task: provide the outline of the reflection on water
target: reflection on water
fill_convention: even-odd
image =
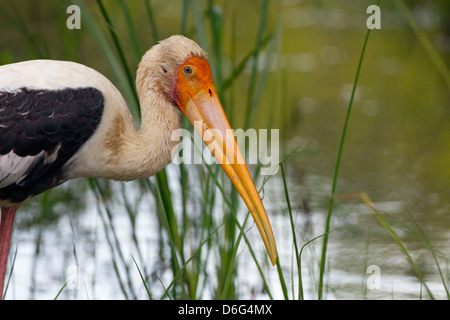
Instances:
[[[382,10],[382,29],[372,32],[363,64],[346,138],[338,183],[340,197],[336,199],[329,240],[326,279],[326,298],[392,299],[428,297],[426,289],[417,279],[400,248],[380,225],[369,208],[361,200],[345,196],[353,193],[366,192],[379,210],[383,212],[407,248],[411,257],[420,268],[427,285],[435,298],[447,298],[435,260],[415,222],[419,225],[432,246],[444,278],[448,280],[450,250],[450,92],[426,52],[394,6]],[[268,122],[280,130],[287,153],[302,144],[300,151],[289,158],[286,169],[299,247],[323,233],[337,151],[365,32],[365,6],[356,6],[353,2],[333,1],[319,6],[312,1],[291,1],[283,1],[282,13],[283,33],[280,56],[274,60],[273,79],[269,80],[267,99],[261,99],[262,105],[254,127],[265,128]],[[117,259],[118,249],[110,244],[91,192],[72,192],[72,203],[53,208],[55,214],[61,212],[49,225],[36,222],[37,201],[19,215],[12,249],[17,255],[7,299],[24,298],[51,299],[69,281],[60,298],[74,299],[123,299],[124,295],[117,280],[113,261]],[[133,244],[130,221],[125,211],[115,212],[114,221],[120,242],[121,253],[130,263],[129,284],[134,289],[128,298],[146,298],[146,293],[130,255],[146,262],[138,266],[153,276],[150,280],[156,297],[171,280],[172,273],[161,265],[154,244],[161,240],[151,198],[140,203],[136,233],[140,247],[139,254]],[[270,215],[289,292],[297,297],[298,278],[291,232],[282,182],[279,173],[266,184],[264,202]],[[445,61],[449,66],[450,44],[448,30],[441,26],[439,13],[424,2],[413,13]],[[237,257],[239,289],[242,298],[266,298],[258,272],[245,244],[241,244]],[[322,239],[318,238],[302,250],[302,280],[305,298],[316,299]],[[246,15],[236,17],[239,54],[245,55],[252,48],[248,41],[256,31],[258,11],[246,4],[241,5]],[[263,272],[267,276],[274,299],[283,299],[283,294],[276,268],[270,268],[266,262]],[[265,252],[254,224],[247,232],[249,237],[254,239],[257,257],[265,261]],[[161,19],[175,20],[180,10],[172,4],[162,9]],[[368,281],[373,274],[367,270],[379,270],[379,287],[367,288]],[[267,112],[274,102],[272,88],[279,88],[276,113]],[[86,196],[86,210],[70,208]],[[240,108],[235,108],[235,127],[242,126]],[[237,91],[234,103],[243,105],[244,95]],[[244,74],[237,87],[246,88],[248,74]],[[63,190],[72,190],[79,182],[72,182]],[[206,290],[203,298],[210,298],[213,293]],[[2,51],[2,57],[10,52]],[[62,198],[68,199],[67,191]]]
[[[86,195],[88,209],[77,216],[68,212],[53,225],[23,229],[17,227],[14,236],[13,251],[18,251],[7,299],[53,299],[66,282],[68,282],[59,299],[120,299],[125,298],[115,273],[113,261],[118,259],[120,249],[130,269],[127,285],[130,289],[128,298],[147,299],[147,294],[131,257],[135,257],[142,272],[153,275],[150,279],[153,297],[160,297],[173,277],[171,269],[163,269],[156,248],[159,240],[158,227],[152,199],[146,199],[140,207],[136,230],[132,231],[129,217],[124,210],[114,210],[113,224],[119,240],[116,247],[111,247],[106,233],[112,232],[102,226],[100,213],[95,209],[96,201],[88,191]],[[372,211],[360,201],[349,200],[347,204],[339,205],[336,209],[329,245],[326,298],[331,299],[402,299],[428,297],[415,276],[399,248],[375,219]],[[405,242],[410,254],[420,267],[428,287],[437,299],[446,297],[433,257],[410,220],[406,221],[404,214],[404,203],[400,201],[374,203],[376,207],[395,223],[395,230]],[[279,257],[289,291],[298,297],[298,275],[296,271],[293,242],[282,192],[282,182],[276,176],[267,185],[265,203],[270,214],[279,252]],[[322,185],[325,181],[318,177],[311,176],[304,179],[309,186],[308,199],[292,197],[292,205],[295,210],[294,222],[300,246],[304,245],[307,241],[323,233],[325,210],[304,211],[306,205],[316,208],[327,186]],[[237,252],[239,295],[243,299],[266,298],[258,271],[244,243]],[[321,239],[307,245],[302,251],[302,281],[305,299],[317,299],[318,268],[321,249]],[[284,298],[276,268],[270,267],[256,227],[252,224],[246,227],[248,236],[261,263],[273,297],[278,300]],[[448,244],[450,240],[448,233],[441,234],[437,238],[435,234],[428,234],[440,258],[442,268],[448,272]],[[379,287],[369,288],[370,266],[379,268]],[[290,189],[293,196],[304,187],[291,184]],[[213,275],[216,256],[211,256],[208,261]],[[213,286],[205,291],[204,298],[213,298]],[[138,251],[131,241],[134,232],[140,247]],[[133,193],[133,186],[128,184],[128,193]],[[118,208],[123,208],[120,201],[115,201]],[[119,183],[113,183],[113,189],[119,188]],[[127,272],[121,268],[122,277]],[[172,165],[168,171],[175,169]]]

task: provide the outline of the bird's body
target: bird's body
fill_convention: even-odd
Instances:
[[[47,60],[36,60],[0,67],[0,114],[2,114],[0,128],[0,206],[5,207],[17,206],[36,195],[69,179],[81,177],[91,177],[121,180],[132,180],[153,175],[160,170],[171,161],[171,151],[177,142],[170,139],[172,131],[181,126],[181,112],[172,106],[155,104],[158,108],[147,108],[142,115],[142,127],[137,131],[129,110],[121,94],[108,79],[96,71],[83,65],[71,62]],[[15,80],[14,86],[1,83],[10,78]],[[161,122],[147,120],[158,116],[167,121]],[[157,149],[163,143],[171,144],[163,149]],[[63,73],[59,70],[69,71],[70,77]],[[41,180],[42,176],[46,177],[45,182]]]
[[[235,147],[235,142],[221,139],[219,130],[224,132],[229,125],[216,94],[205,52],[193,41],[181,36],[173,36],[152,47],[143,57],[137,72],[136,86],[140,100],[141,110],[141,124],[138,130],[123,97],[114,85],[100,73],[86,66],[72,62],[48,60],[36,60],[0,66],[0,205],[2,212],[0,231],[0,299],[2,295],[8,249],[15,212],[24,203],[34,196],[58,185],[69,179],[84,177],[104,178],[118,180],[132,180],[151,176],[161,170],[171,161],[172,151],[178,142],[171,139],[172,132],[180,127],[183,113],[192,121],[203,121],[203,130],[213,129],[215,140],[208,147],[222,141],[219,152],[215,151],[215,156],[225,158],[226,147]],[[274,263],[275,246],[271,229],[267,229],[268,220],[245,164],[236,165],[231,163],[221,164],[224,169],[239,191],[256,221]]]

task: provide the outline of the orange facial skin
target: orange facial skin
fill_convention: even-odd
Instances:
[[[232,131],[218,96],[211,73],[210,65],[206,59],[194,57],[185,60],[183,64],[179,66],[172,98],[194,126],[211,152],[218,161],[246,204],[259,230],[272,264],[276,264],[277,254],[275,241],[270,223],[263,205],[235,139],[234,135],[226,133]]]
[[[186,105],[187,100],[192,97],[201,90],[210,90],[212,91],[207,93],[211,94],[215,93],[215,87],[210,66],[208,61],[204,59],[196,57],[192,57],[185,60],[185,61],[178,69],[177,79],[173,94],[173,99],[184,113],[183,107]]]

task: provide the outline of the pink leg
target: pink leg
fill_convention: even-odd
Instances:
[[[3,296],[3,290],[7,264],[9,250],[13,225],[15,215],[17,208],[2,208],[1,211],[0,236],[0,301]]]

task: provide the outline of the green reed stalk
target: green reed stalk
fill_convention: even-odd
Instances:
[[[347,131],[348,125],[350,118],[351,112],[359,77],[363,60],[371,29],[368,29],[365,38],[357,68],[356,74],[347,111],[342,133],[335,167],[333,180],[327,216],[323,242],[319,276],[318,295],[319,300],[323,299],[323,288],[324,284],[323,282],[325,271],[327,249],[330,226],[331,217],[333,209],[334,201],[334,197],[336,190],[341,159]]]
[[[447,296],[447,299],[450,300],[450,294],[446,280],[444,275],[441,269],[435,250],[430,241],[423,230],[418,223],[412,216],[413,215],[409,214],[410,218],[412,219],[422,238],[426,246],[430,251],[432,255],[434,260],[445,291]]]
[[[295,253],[296,263],[297,261],[298,274],[302,273],[301,272],[300,267],[300,254],[298,249],[297,240],[295,229],[295,225],[292,212],[288,189],[286,181],[285,172],[283,171],[285,171],[284,167],[282,163],[280,163],[280,167],[283,181],[285,197],[286,197],[286,202],[288,207],[288,211],[290,220],[292,234],[293,238]],[[300,297],[300,292],[302,291],[301,284],[301,277],[299,277],[299,289],[298,287],[299,292],[298,297]]]

